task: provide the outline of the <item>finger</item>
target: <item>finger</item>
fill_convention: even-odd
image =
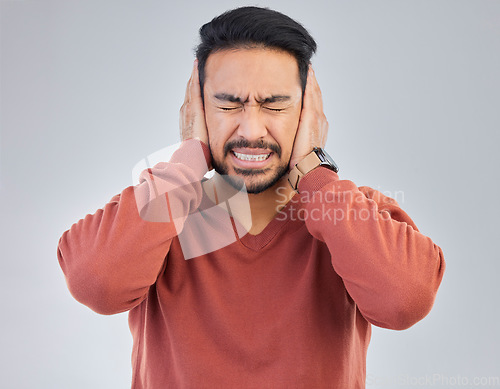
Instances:
[[[314,90],[314,75],[311,64],[308,71],[306,86],[304,91],[304,95],[302,111],[302,116],[307,116],[315,110],[315,104],[316,102]]]
[[[194,63],[193,73],[192,77],[191,86],[191,99],[196,100],[200,103],[201,103],[201,91],[199,79],[198,64],[198,60],[196,59]]]
[[[194,75],[196,64],[196,59],[195,62],[193,66],[192,72],[186,86],[185,97],[185,102],[187,102],[191,100],[191,92]]]
[[[311,84],[310,78],[311,80],[311,68],[309,65],[309,67],[306,80],[306,85],[303,94],[302,111],[307,108],[310,104],[309,99],[309,93],[311,88],[310,84]]]
[[[318,82],[315,75],[314,69],[310,65],[310,76],[311,74],[310,83],[311,81],[310,86],[311,86],[310,91],[314,104],[318,110],[322,112],[323,110],[323,103],[321,90]]]

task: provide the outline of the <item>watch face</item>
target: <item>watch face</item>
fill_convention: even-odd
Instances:
[[[337,165],[331,157],[324,149],[320,148],[315,148],[314,150],[321,161],[321,164],[325,166],[329,167],[334,171],[338,173],[339,169]]]

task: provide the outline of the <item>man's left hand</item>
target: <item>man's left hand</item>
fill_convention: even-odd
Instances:
[[[289,166],[290,170],[313,150],[314,147],[324,148],[326,142],[329,124],[323,111],[323,105],[321,91],[318,83],[315,77],[314,71],[310,64],[309,68],[306,87],[304,93],[304,99],[302,109]]]

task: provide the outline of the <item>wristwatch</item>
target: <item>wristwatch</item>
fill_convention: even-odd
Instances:
[[[298,192],[298,185],[302,177],[314,169],[319,166],[323,166],[335,172],[340,171],[337,165],[324,149],[315,147],[313,151],[293,167],[288,176],[288,180],[293,189]]]

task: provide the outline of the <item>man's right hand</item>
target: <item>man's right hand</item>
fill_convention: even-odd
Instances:
[[[195,60],[191,76],[188,82],[184,102],[180,109],[180,115],[179,120],[181,141],[189,139],[198,139],[203,142],[208,146],[208,135],[200,87],[198,71],[198,60]]]

